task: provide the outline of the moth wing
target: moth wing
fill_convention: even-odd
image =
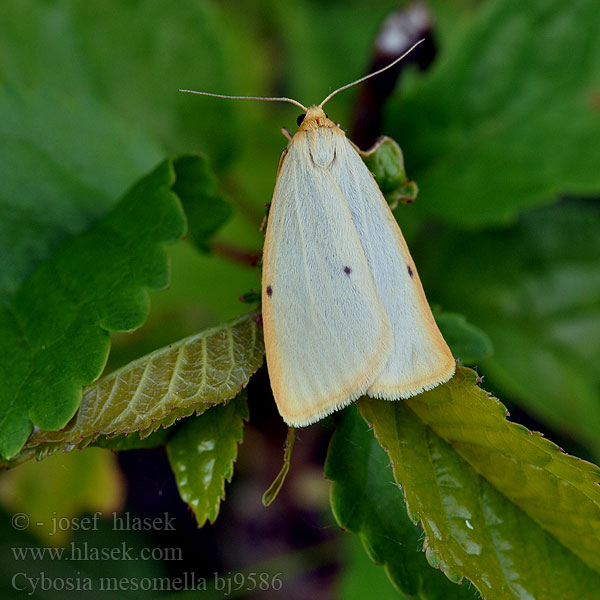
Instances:
[[[379,299],[364,251],[345,198],[329,170],[314,163],[305,135],[292,141],[281,165],[269,215],[263,260],[262,307],[267,359],[273,393],[281,415],[288,424],[298,426],[310,424],[359,397],[370,387],[387,362],[391,346],[391,329],[384,309]],[[334,151],[325,138],[321,148],[323,156]]]
[[[388,399],[407,398],[449,380],[455,372],[455,361],[436,324],[425,296],[418,274],[398,224],[372,175],[351,143],[344,136],[344,143],[349,150],[340,154],[340,159],[332,164],[332,174],[349,206],[380,298],[392,327],[393,335],[393,348],[385,367],[367,391],[369,395]]]

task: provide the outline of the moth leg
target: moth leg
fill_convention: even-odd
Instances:
[[[268,216],[269,215],[265,214],[262,219],[261,224],[259,228],[259,232],[263,232],[266,228],[268,217]]]

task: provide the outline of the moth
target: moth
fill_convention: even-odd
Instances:
[[[337,93],[393,66],[418,44],[388,66],[332,92],[318,105],[307,107],[293,99],[226,96],[204,92],[191,92],[218,97],[291,102],[302,109],[296,132],[281,156],[268,220],[263,255],[262,308],[267,364],[274,397],[283,420],[290,426],[307,426],[364,395],[390,400],[406,399],[449,380],[455,372],[455,361],[434,320],[413,261],[395,217],[355,146],[346,137],[344,131],[325,114],[323,106]]]

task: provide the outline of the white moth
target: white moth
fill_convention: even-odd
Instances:
[[[386,201],[355,147],[340,128],[326,116],[322,106],[336,93],[362,81],[365,77],[334,91],[320,105],[307,108],[290,98],[264,98],[290,102],[302,108],[304,117],[280,160],[274,194],[268,219],[263,261],[262,309],[268,370],[274,397],[281,415],[289,426],[306,426],[347,405],[364,394],[389,400],[408,398],[449,380],[455,372],[455,361],[434,320],[413,262],[400,229]],[[193,92],[220,97],[239,98],[199,92]],[[393,67],[404,55],[385,68]]]

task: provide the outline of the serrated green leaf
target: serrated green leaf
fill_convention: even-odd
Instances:
[[[600,120],[595,99],[600,88],[600,14],[596,0],[576,0],[566,3],[561,0],[494,0],[480,4],[478,15],[460,38],[453,36],[453,44],[445,48],[434,68],[409,89],[403,89],[402,98],[394,103],[386,131],[400,142],[408,161],[411,175],[419,183],[421,201],[415,204],[416,213],[440,216],[450,221],[471,226],[510,221],[520,210],[552,201],[560,193],[592,193],[600,190],[600,144]]]
[[[221,500],[225,499],[225,481],[230,481],[233,474],[233,466],[237,456],[238,443],[242,441],[244,420],[249,416],[245,395],[242,394],[226,405],[218,406],[207,411],[200,416],[189,419],[175,434],[167,444],[167,453],[182,500],[188,504],[194,513],[199,528],[207,521],[214,522],[218,515]]]
[[[250,377],[262,364],[264,352],[262,330],[257,323],[257,313],[249,313],[232,322],[207,330],[165,347],[133,362],[103,378],[85,389],[78,414],[60,431],[36,430],[28,439],[25,450],[28,459],[34,450],[39,458],[56,451],[84,447],[97,437],[139,433],[142,438],[161,427],[168,427],[176,421],[195,412],[199,414],[210,407],[235,397],[247,383]]]
[[[461,367],[450,382],[409,400],[394,403],[363,398],[360,404],[362,416],[372,424],[379,442],[388,450],[397,481],[402,485],[411,518],[422,522],[426,535],[424,547],[431,563],[437,565],[452,579],[469,578],[488,600],[534,598],[538,600],[594,600],[600,583],[600,468],[562,453],[557,446],[519,425],[505,421],[506,411],[500,402],[475,385],[476,373]]]
[[[493,353],[493,347],[491,341],[485,332],[467,321],[465,317],[459,314],[446,312],[434,312],[435,320],[445,340],[451,348],[453,356],[460,360],[460,364],[467,365],[474,365],[479,363]]]
[[[0,372],[4,383],[0,391],[0,453],[10,459],[20,450],[34,424],[45,429],[57,429],[65,425],[77,409],[81,396],[81,388],[99,376],[105,364],[110,344],[109,331],[123,331],[139,327],[146,318],[149,307],[147,288],[164,287],[168,281],[168,265],[164,244],[176,242],[185,232],[185,217],[178,199],[169,189],[175,179],[171,161],[165,161],[150,174],[137,183],[107,215],[87,231],[67,240],[23,282],[0,313]]]
[[[430,567],[421,549],[423,534],[408,518],[401,491],[394,480],[389,459],[359,414],[354,405],[343,411],[331,441],[325,466],[325,476],[333,481],[331,489],[331,507],[338,524],[345,529],[358,534],[372,560],[384,566],[391,580],[400,591],[410,597],[426,600],[455,600],[478,597],[465,586],[460,587],[453,584],[441,573]]]
[[[210,169],[206,157],[202,156],[185,156],[176,159],[174,166],[178,176],[172,189],[180,198],[185,211],[188,223],[188,234],[198,249],[204,252],[209,252],[209,239],[230,217],[232,213],[232,208],[222,195],[218,193],[218,186],[216,178]]]
[[[457,310],[489,335],[494,347],[494,355],[478,363],[482,371],[495,388],[523,404],[527,409],[565,432],[574,432],[600,455],[600,267],[600,210],[596,204],[573,201],[563,201],[553,206],[540,208],[523,214],[514,226],[506,229],[491,229],[476,233],[449,231],[439,234],[434,249],[426,242],[418,248],[420,272],[428,283],[427,289],[448,311]],[[450,274],[446,257],[450,252],[454,259]]]

